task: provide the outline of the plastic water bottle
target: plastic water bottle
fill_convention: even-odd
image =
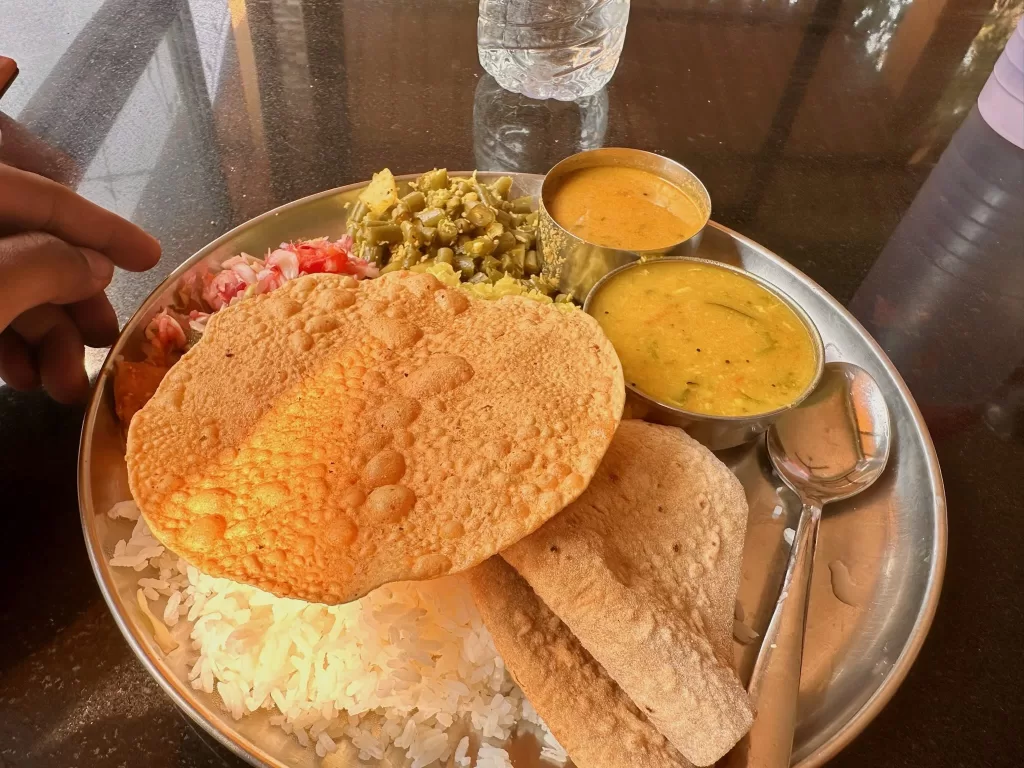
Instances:
[[[618,63],[624,41],[629,11],[629,0],[479,0],[478,51],[481,65],[505,89],[537,99],[553,98],[568,101],[595,94],[610,80]]]

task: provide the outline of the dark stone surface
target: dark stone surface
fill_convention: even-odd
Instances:
[[[581,106],[526,103],[482,80],[475,49],[475,3],[446,1],[254,0],[229,5],[225,0],[85,0],[76,4],[7,0],[0,29],[0,51],[19,60],[23,74],[2,102],[4,111],[59,152],[61,172],[81,193],[139,222],[164,242],[165,260],[149,275],[119,275],[109,291],[123,322],[167,272],[216,235],[275,205],[312,192],[366,178],[385,163],[396,173],[431,168],[509,167],[540,172],[582,144],[626,145],[655,150],[684,162],[705,180],[715,203],[715,218],[777,251],[851,307],[875,334],[909,382],[934,434],[949,499],[949,560],[941,604],[932,631],[910,676],[880,717],[832,763],[840,767],[1017,766],[1024,763],[1021,659],[1024,525],[1018,489],[1024,472],[1024,152],[1008,146],[969,112],[1020,5],[982,0],[823,0],[698,2],[635,0],[622,62],[606,93]],[[5,768],[150,766],[157,768],[242,765],[192,727],[137,663],[110,617],[92,577],[78,523],[74,470],[81,411],[0,389],[0,530],[5,547],[0,573],[0,765]],[[955,147],[939,159],[962,122]]]

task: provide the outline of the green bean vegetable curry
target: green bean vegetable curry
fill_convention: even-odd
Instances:
[[[815,376],[817,361],[811,332],[787,304],[753,280],[728,269],[700,262],[653,260],[614,275],[596,290],[588,310],[604,328],[620,358],[627,383],[661,403],[702,414],[718,416],[744,416],[768,412],[792,403],[804,393]]]
[[[389,169],[377,173],[349,212],[347,228],[353,239],[353,254],[381,267],[381,273],[402,269],[423,269],[435,264],[448,264],[468,283],[494,283],[507,276],[547,295],[554,294],[554,285],[541,277],[541,265],[537,249],[537,212],[533,210],[531,196],[511,198],[512,178],[503,175],[487,185],[476,177],[450,177],[445,169],[436,169],[423,174],[410,184],[404,194]]]

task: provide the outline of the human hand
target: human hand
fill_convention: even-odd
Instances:
[[[118,333],[118,319],[103,291],[112,278],[114,266],[139,272],[153,267],[160,257],[160,243],[135,225],[90,202],[57,183],[31,173],[0,164],[0,377],[15,389],[32,389],[42,384],[56,400],[67,403],[82,400],[90,387],[84,368],[84,345],[102,347],[112,344]]]

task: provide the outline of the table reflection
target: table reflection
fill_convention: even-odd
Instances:
[[[482,75],[475,91],[473,113],[473,143],[476,168],[480,170],[544,173],[560,160],[569,155],[603,145],[608,125],[608,95],[605,89],[574,102],[540,101],[502,89],[491,75]]]
[[[1024,256],[1024,151],[999,136],[986,124],[975,107],[959,128],[849,305],[889,355],[906,380],[932,428],[941,432],[968,423],[980,412],[1000,435],[1021,435],[1020,423],[1024,401]]]

